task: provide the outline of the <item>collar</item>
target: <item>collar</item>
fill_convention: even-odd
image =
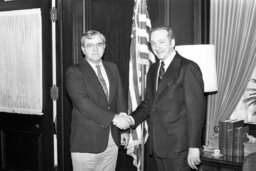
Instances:
[[[87,60],[87,61],[94,70],[96,70],[96,66],[99,65],[100,65],[102,69],[103,66],[103,64],[102,60],[97,64],[91,62]]]
[[[164,60],[160,60],[159,62],[160,66],[162,61],[163,61],[165,65],[164,64],[165,71],[166,71],[173,59],[176,54],[176,51],[173,51],[169,57]]]

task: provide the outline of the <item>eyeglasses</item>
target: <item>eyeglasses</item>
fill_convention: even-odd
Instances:
[[[98,50],[99,49],[105,48],[104,47],[104,43],[95,43],[97,44],[88,43],[88,45],[87,43],[85,47],[88,49],[94,49],[96,46]]]

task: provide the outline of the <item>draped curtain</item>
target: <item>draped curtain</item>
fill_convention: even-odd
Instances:
[[[216,134],[214,130],[215,126],[218,126],[220,120],[224,120],[229,118],[235,109],[245,91],[246,87],[256,65],[256,0],[211,0],[210,9],[210,44],[216,44],[216,61],[218,80],[218,87],[219,89],[217,93],[208,96],[207,123],[206,144],[209,144],[211,140]]]
[[[42,49],[42,32],[41,13],[40,9],[30,9],[28,10],[20,10],[0,12],[0,83],[0,111],[3,112],[15,113],[30,114],[42,114]]]

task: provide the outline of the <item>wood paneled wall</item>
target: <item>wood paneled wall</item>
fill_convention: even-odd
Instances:
[[[73,26],[74,30],[73,39],[73,61],[77,62],[81,60],[82,56],[80,48],[80,37],[82,33],[90,29],[100,30],[107,38],[107,46],[104,59],[115,63],[118,65],[126,90],[128,87],[128,69],[129,53],[132,16],[134,2],[130,0],[80,0],[73,3],[75,9],[73,9],[74,14],[73,19]],[[154,26],[168,26],[172,27],[176,35],[176,45],[189,44],[204,43],[208,36],[205,31],[208,20],[203,20],[207,17],[205,10],[205,6],[207,0],[148,0],[148,9],[153,28]]]

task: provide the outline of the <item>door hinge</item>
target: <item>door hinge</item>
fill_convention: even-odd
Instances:
[[[53,123],[53,134],[56,134],[57,136],[57,128],[55,123]]]
[[[51,86],[51,99],[54,100],[58,100],[59,96],[59,89],[55,84],[52,88]]]
[[[58,21],[57,20],[57,8],[54,7],[50,9],[50,18],[52,22]]]

